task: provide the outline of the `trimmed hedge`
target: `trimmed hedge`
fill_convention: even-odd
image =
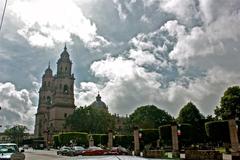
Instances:
[[[160,138],[159,135],[159,130],[157,129],[140,129],[140,131],[138,132],[142,133],[142,137],[140,139],[144,142],[145,146],[146,144],[150,144],[154,143]]]
[[[170,146],[172,145],[172,137],[171,130],[171,126],[170,124],[168,125],[164,125],[159,127],[160,142],[163,144],[161,145],[165,145]]]
[[[189,145],[193,143],[195,141],[193,140],[195,136],[194,137],[195,132],[197,134],[194,130],[193,126],[191,124],[183,123],[184,124],[177,125],[178,131],[179,129],[181,133],[178,137],[181,144],[182,145]],[[164,125],[159,127],[159,132],[160,138],[162,145],[172,146],[172,138],[171,127],[172,125],[168,124],[170,125]]]
[[[230,141],[230,136],[229,132],[228,121],[226,120],[222,121],[213,121],[205,123],[205,128],[207,136],[214,142],[220,142],[218,141],[229,143]]]
[[[59,135],[53,135],[53,147],[56,148],[59,146],[60,146],[59,137]]]
[[[133,144],[134,139],[132,135],[114,135],[113,144],[115,146],[119,146],[119,145],[126,148],[130,148],[134,145]]]
[[[108,140],[108,135],[106,134],[91,134],[93,138],[94,142],[95,147],[96,146],[103,145],[107,146]]]
[[[70,142],[71,140],[76,143],[78,144],[76,145],[88,145],[88,133],[80,132],[66,132],[64,133],[60,133],[58,136],[58,138],[60,145],[66,145],[70,144]]]
[[[177,128],[180,129],[181,133],[179,136],[179,141],[181,145],[187,146],[191,145],[194,141],[195,136],[193,135],[198,134],[200,133],[196,133],[196,132],[191,124],[184,123],[180,125],[181,126]]]

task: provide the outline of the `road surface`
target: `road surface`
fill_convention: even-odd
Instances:
[[[28,149],[27,151],[26,149],[24,153],[26,157],[25,160],[154,160],[152,159],[147,159],[139,157],[129,156],[79,156],[75,157],[61,156],[56,154],[56,150],[49,150],[51,151],[45,150],[36,150]],[[162,159],[153,159],[156,160],[164,160]]]

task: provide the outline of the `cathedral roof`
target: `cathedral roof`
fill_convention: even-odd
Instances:
[[[99,108],[100,109],[101,108],[107,110],[108,107],[107,106],[101,99],[101,97],[99,93],[96,98],[96,102],[95,100],[91,105],[90,103],[90,107]]]
[[[50,61],[48,67],[45,71],[45,75],[52,75],[52,69],[50,67]]]
[[[68,51],[67,50],[66,43],[63,51],[61,54],[61,56],[59,60],[58,59],[58,63],[61,62],[65,62],[72,63],[70,60]]]
[[[67,48],[65,43],[64,51],[61,53],[61,58],[68,58],[69,57],[69,53],[67,52]]]

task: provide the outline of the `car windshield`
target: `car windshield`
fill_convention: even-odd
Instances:
[[[89,147],[88,150],[102,150],[102,148],[93,146],[94,147]]]
[[[0,145],[0,153],[14,153],[18,151],[16,150],[18,150],[16,145]]]
[[[84,148],[80,146],[74,146],[73,149],[76,150],[84,150]]]
[[[63,147],[59,150],[71,150],[71,148],[69,147]]]

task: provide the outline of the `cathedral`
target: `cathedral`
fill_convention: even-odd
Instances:
[[[42,84],[39,91],[39,100],[38,107],[35,119],[35,127],[34,134],[36,138],[43,137],[46,144],[51,143],[53,135],[60,132],[69,131],[69,128],[65,126],[65,121],[67,117],[73,113],[76,107],[74,103],[74,74],[72,74],[72,62],[70,59],[69,54],[65,45],[64,49],[60,57],[57,62],[57,72],[54,76],[49,64],[42,77]],[[108,112],[108,106],[102,101],[99,92],[95,101],[88,106],[102,110]],[[123,121],[126,119],[116,114],[114,116],[116,123],[115,129],[120,130],[123,128]]]
[[[72,74],[72,62],[67,51],[66,44],[60,57],[57,62],[57,72],[54,76],[49,64],[47,69],[42,77],[42,84],[39,91],[39,100],[35,123],[35,129],[34,131],[35,137],[43,137],[46,142],[50,141],[52,136],[56,133],[64,131],[67,131],[68,128],[64,125],[65,120],[69,115],[73,113],[73,112],[76,107],[74,104],[74,74]]]

